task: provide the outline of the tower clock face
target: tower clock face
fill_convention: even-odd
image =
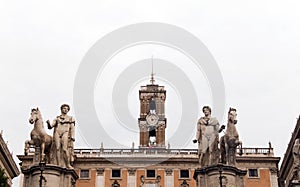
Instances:
[[[158,115],[154,114],[149,114],[148,116],[147,114],[146,120],[149,125],[156,125],[159,119]]]

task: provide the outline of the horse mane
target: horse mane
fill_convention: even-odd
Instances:
[[[236,112],[237,110],[235,108],[231,108],[230,106],[229,110],[228,114],[229,113],[232,111]]]
[[[31,109],[31,113],[36,112],[38,112],[40,115],[40,113],[38,106],[37,108],[33,108]]]

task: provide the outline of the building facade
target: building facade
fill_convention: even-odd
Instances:
[[[196,182],[193,178],[193,174],[195,169],[199,168],[197,149],[166,149],[164,150],[152,148],[153,149],[75,149],[76,161],[74,165],[79,176],[79,178],[76,183],[76,187],[104,187],[117,186],[138,187],[143,186],[180,187],[188,186],[191,187],[196,187]],[[278,163],[280,158],[274,156],[272,147],[267,148],[243,148],[241,156],[237,153],[237,167],[241,169],[247,170],[247,174],[244,178],[246,187],[278,187],[277,181]]]
[[[194,172],[199,166],[198,149],[171,149],[165,146],[165,131],[167,127],[167,119],[165,116],[165,109],[166,91],[163,86],[155,85],[153,75],[151,78],[151,84],[141,87],[139,92],[140,108],[140,115],[138,119],[139,132],[139,145],[138,149],[75,149],[76,159],[74,165],[79,176],[76,186],[79,187],[104,187],[116,186],[139,187],[188,187],[195,187],[197,182],[193,177]],[[278,187],[277,181],[278,163],[280,158],[274,156],[273,149],[270,144],[268,148],[243,148],[237,150],[237,168],[247,170],[247,174],[244,179],[246,187]]]
[[[139,128],[139,143],[138,148],[124,149],[107,149],[102,147],[98,149],[74,149],[74,155],[75,157],[73,167],[79,177],[75,185],[77,187],[194,187],[199,186],[193,176],[196,169],[199,169],[199,158],[197,149],[173,149],[165,145],[165,134],[167,126],[167,119],[165,115],[165,109],[166,91],[163,86],[155,85],[153,75],[151,78],[151,84],[144,86],[139,90],[140,114],[137,120],[137,124]],[[271,144],[266,148],[237,148],[236,167],[248,171],[242,180],[245,181],[245,187],[278,187],[277,177],[279,157],[275,157]],[[31,153],[26,156],[18,156],[22,162],[22,167],[26,167],[32,163],[34,158],[34,153]],[[220,186],[216,180],[216,187]]]
[[[300,169],[300,164],[299,160],[300,156],[299,151],[300,125],[300,119],[298,118],[295,128],[293,132],[289,143],[282,162],[279,173],[279,181],[280,187],[285,187],[300,186],[300,177],[299,173]]]
[[[7,180],[9,186],[12,186],[12,180],[13,178],[18,176],[20,172],[15,162],[14,161],[12,156],[2,136],[2,132],[1,131],[0,138],[0,168],[5,170],[5,176],[8,178],[8,182]],[[3,185],[4,186],[2,183],[1,186]]]

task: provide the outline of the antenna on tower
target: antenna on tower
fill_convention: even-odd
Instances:
[[[154,84],[155,80],[154,79],[153,66],[153,54],[152,56],[152,66],[151,79],[150,81],[152,85]]]

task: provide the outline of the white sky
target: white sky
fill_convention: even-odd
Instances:
[[[4,130],[4,139],[8,142],[8,146],[14,155],[23,153],[23,142],[28,139],[32,127],[28,122],[31,107],[39,107],[45,120],[54,118],[59,112],[59,106],[66,102],[72,105],[73,99],[73,86],[77,70],[83,57],[93,44],[107,33],[126,25],[143,22],[161,22],[175,25],[185,29],[196,36],[205,44],[216,60],[223,76],[226,92],[226,109],[230,106],[238,108],[238,130],[245,147],[267,147],[270,140],[275,150],[275,155],[282,157],[285,151],[300,112],[300,90],[299,86],[300,38],[300,1],[258,0],[245,1],[237,0],[217,1],[213,0],[203,1],[194,0],[178,1],[171,0],[163,1],[154,0],[150,1],[113,1],[109,0],[95,1],[0,1],[0,74],[1,86],[0,111],[2,124],[0,129]],[[80,147],[84,147],[85,143],[77,130],[77,137],[76,144]],[[125,143],[136,141],[137,146],[138,136]],[[137,106],[131,93],[130,101]],[[199,103],[211,103],[211,101],[199,101]],[[168,119],[172,118],[166,110]],[[133,115],[137,112],[130,108]],[[197,148],[193,144],[190,148]],[[70,114],[74,115],[72,108]]]

